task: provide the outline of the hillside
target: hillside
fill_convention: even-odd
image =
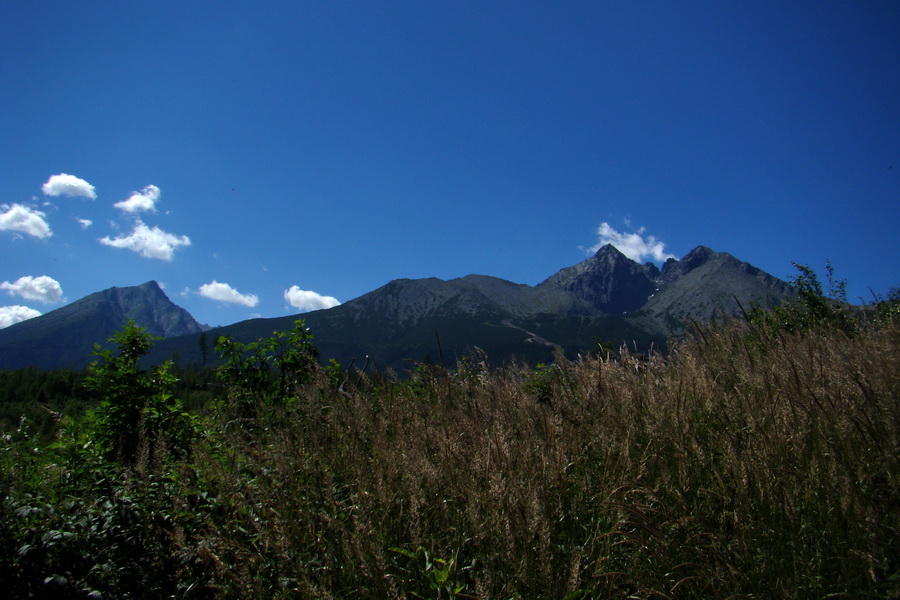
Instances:
[[[637,351],[665,347],[669,339],[683,334],[687,323],[707,321],[717,315],[738,316],[742,306],[778,304],[791,290],[786,283],[729,254],[699,246],[679,260],[671,259],[661,267],[634,262],[609,244],[584,261],[555,273],[534,287],[484,275],[469,275],[447,281],[435,278],[396,280],[334,308],[277,318],[247,320],[207,332],[183,309],[174,304],[154,281],[136,287],[112,288],[86,297],[47,314],[0,330],[0,368],[80,368],[89,363],[92,344],[103,341],[130,319],[162,339],[148,359],[156,363],[170,358],[183,365],[212,365],[215,361],[214,344],[221,334],[245,343],[291,328],[296,318],[303,318],[312,331],[324,362],[333,358],[345,365],[369,363],[402,372],[418,361],[435,361],[450,366],[477,347],[499,365],[514,357],[534,364],[550,362],[559,354],[572,358],[603,343],[615,346],[625,343]]]
[[[333,358],[345,365],[370,363],[402,372],[416,361],[442,361],[449,366],[476,346],[498,365],[515,357],[533,363],[550,362],[558,352],[572,358],[595,347],[597,341],[615,345],[625,343],[639,351],[664,347],[670,337],[683,335],[686,322],[708,320],[715,315],[738,316],[741,306],[776,304],[790,292],[788,284],[731,255],[699,246],[680,260],[670,259],[662,268],[633,261],[609,244],[585,261],[564,269],[534,287],[484,275],[471,275],[446,281],[437,278],[396,280],[334,308],[278,318],[249,320],[198,335],[165,340],[154,349],[153,361],[174,357],[181,362],[198,364],[212,360],[214,340],[224,334],[244,343],[290,328],[297,318],[303,318],[312,331],[324,361]]]
[[[91,361],[90,353],[94,344],[103,342],[130,319],[155,336],[170,337],[200,333],[204,329],[187,311],[173,303],[154,280],[138,286],[128,287],[115,287],[92,294],[41,316],[21,322],[0,330],[0,369],[13,369],[34,366],[42,368],[82,368]]]

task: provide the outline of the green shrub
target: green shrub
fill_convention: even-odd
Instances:
[[[84,385],[98,395],[100,403],[96,411],[95,441],[107,458],[128,465],[135,465],[139,460],[152,461],[169,452],[181,457],[189,450],[194,428],[193,416],[184,411],[182,404],[171,392],[176,379],[171,372],[171,361],[145,371],[139,365],[139,361],[150,349],[154,337],[130,321],[108,340],[117,346],[116,350],[95,347],[94,354],[101,358],[91,364]]]
[[[795,296],[772,308],[765,309],[757,307],[750,311],[749,318],[750,322],[765,329],[768,333],[776,335],[780,332],[793,333],[804,333],[816,328],[836,328],[849,335],[857,333],[860,327],[860,319],[852,312],[847,300],[845,280],[834,280],[832,265],[826,262],[826,273],[830,291],[826,296],[816,273],[809,266],[793,263],[798,272],[792,279],[790,284]]]

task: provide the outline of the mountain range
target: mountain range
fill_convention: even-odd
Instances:
[[[699,246],[680,260],[670,259],[659,268],[652,263],[640,264],[628,258],[612,245],[605,245],[587,260],[558,272],[534,287],[484,275],[471,275],[447,281],[435,278],[394,280],[369,293],[332,308],[278,318],[253,319],[206,331],[185,311],[171,302],[154,281],[132,288],[111,288],[36,318],[0,330],[0,368],[85,366],[92,343],[104,340],[130,318],[164,339],[156,344],[149,359],[156,362],[171,358],[182,364],[215,365],[214,341],[223,334],[245,343],[291,327],[301,317],[311,329],[323,360],[334,358],[346,366],[368,364],[401,372],[417,361],[439,361],[449,366],[477,346],[495,363],[503,363],[514,357],[533,363],[550,362],[558,353],[570,357],[594,348],[597,342],[625,344],[641,352],[653,347],[663,349],[670,338],[680,336],[691,321],[704,322],[718,315],[739,316],[741,306],[776,304],[792,293],[788,284],[731,255]]]

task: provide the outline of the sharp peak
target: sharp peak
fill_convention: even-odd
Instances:
[[[608,243],[600,247],[594,255],[594,257],[604,257],[609,256],[616,257],[620,256],[624,258],[629,258],[612,244]]]
[[[136,294],[146,298],[155,300],[164,298],[171,302],[171,300],[156,280],[151,280],[139,285],[127,286],[114,286],[95,293],[85,297],[104,297],[119,302],[124,297]]]
[[[150,280],[136,287],[147,292],[154,293],[160,293],[165,294],[163,289],[158,282],[154,280]]]
[[[673,272],[673,269],[683,274],[693,270],[707,263],[712,260],[733,259],[730,254],[715,251],[708,247],[699,245],[679,260],[669,258],[663,266],[663,272]]]
[[[640,266],[646,269],[658,270],[658,266],[652,261],[648,260],[643,263],[626,255],[612,244],[608,243],[601,247],[588,261],[593,260],[605,260],[614,262],[618,262],[623,260]]]
[[[706,256],[712,256],[720,254],[710,248],[703,245],[699,245],[684,256],[682,260],[689,258],[689,257],[705,255]]]

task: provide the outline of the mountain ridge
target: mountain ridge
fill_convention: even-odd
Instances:
[[[665,347],[669,338],[684,335],[685,322],[707,320],[715,315],[740,316],[741,306],[776,304],[792,292],[788,284],[730,255],[700,245],[680,260],[671,259],[660,269],[651,263],[640,265],[609,245],[580,263],[563,269],[533,287],[486,275],[472,275],[446,280],[435,278],[397,279],[336,307],[290,316],[245,321],[213,330],[212,337],[227,335],[245,343],[291,327],[296,319],[303,319],[313,333],[323,359],[336,358],[340,363],[362,365],[371,359],[402,373],[413,361],[436,360],[439,355],[450,364],[477,346],[496,362],[505,362],[515,357],[534,363],[551,361],[559,354],[571,357],[594,348],[597,341],[617,344],[625,342],[640,350]],[[155,351],[157,360],[177,354],[183,360],[200,362],[197,338],[164,340]]]
[[[336,307],[282,317],[250,319],[205,332],[189,313],[173,304],[154,281],[132,288],[109,288],[37,318],[0,330],[0,358],[0,369],[27,366],[83,366],[89,359],[76,360],[66,351],[64,361],[42,358],[38,348],[43,342],[45,354],[53,341],[90,337],[89,343],[102,342],[121,325],[112,322],[126,317],[155,323],[148,331],[165,338],[155,345],[149,358],[153,363],[172,358],[184,364],[208,365],[215,339],[222,334],[246,343],[291,328],[296,319],[304,319],[314,335],[323,360],[334,358],[345,365],[366,363],[370,358],[401,373],[413,361],[440,358],[451,363],[477,346],[494,361],[505,362],[517,358],[531,362],[549,362],[559,355],[570,356],[593,349],[598,341],[615,344],[626,342],[637,349],[664,348],[669,339],[683,335],[687,322],[707,320],[717,315],[739,316],[741,307],[776,304],[792,292],[787,283],[727,253],[699,246],[680,259],[669,259],[659,268],[652,263],[639,264],[608,244],[583,261],[560,270],[533,287],[486,275],[472,274],[448,280],[435,278],[397,279]],[[95,304],[114,307],[95,317],[93,330],[79,323],[72,306],[84,311]],[[11,360],[10,329],[21,345],[24,333],[45,330],[45,335],[30,340],[32,353],[15,351],[16,360]],[[140,301],[142,294],[165,298],[156,314]],[[139,307],[126,314],[129,303]]]

